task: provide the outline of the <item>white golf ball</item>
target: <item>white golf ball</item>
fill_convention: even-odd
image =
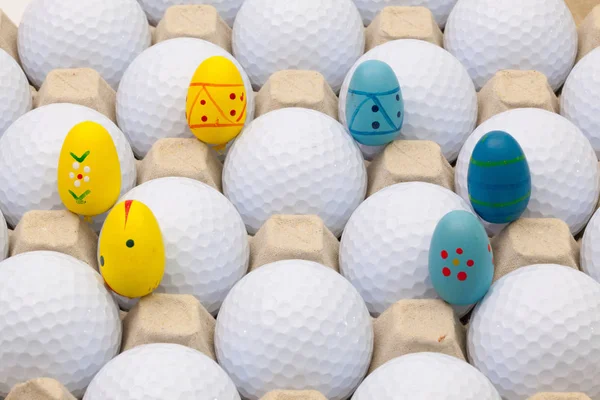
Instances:
[[[265,84],[270,75],[280,70],[291,69],[313,70],[321,73],[337,94],[347,71],[363,53],[365,44],[364,28],[360,14],[352,0],[314,0],[292,1],[270,0],[245,0],[240,9],[234,24],[232,42],[234,55],[245,68],[256,90]]]
[[[365,200],[356,210],[348,222],[341,239],[340,252],[340,271],[359,291],[372,314],[377,316],[398,300],[418,298],[439,298],[430,280],[428,265],[428,256],[431,239],[437,223],[447,213],[456,210],[469,210],[468,205],[457,195],[444,187],[422,182],[412,182],[392,185],[379,191]]]
[[[581,129],[583,133],[590,141],[595,151],[597,156],[600,156],[600,49],[597,48],[588,54],[577,63],[568,77],[562,90],[560,109],[561,114],[570,120]]]
[[[8,257],[9,253],[9,236],[8,227],[5,218],[0,211],[0,261],[1,261]]]
[[[19,26],[18,37],[18,49],[23,68],[34,85],[39,88],[48,73],[53,69],[86,67],[95,69],[115,90],[125,70],[135,57],[151,44],[151,34],[145,14],[136,0],[33,0],[25,10]]]
[[[91,121],[101,124],[111,136],[116,147],[121,169],[121,195],[134,187],[136,180],[135,160],[130,146],[125,136],[113,122],[101,113],[84,106],[66,103],[57,103],[40,107],[22,116],[10,126],[0,138],[0,208],[10,226],[15,227],[25,212],[32,210],[53,210],[65,209],[58,192],[57,181],[58,158],[65,138],[69,132],[76,124],[86,121]],[[94,217],[95,227],[98,231],[107,213]]]
[[[577,52],[578,40],[576,26],[571,13],[563,0],[481,0],[458,0],[447,20],[444,37],[444,47],[465,65],[478,90],[498,71],[507,69],[528,70],[536,70],[545,74],[552,88],[556,91],[563,84],[574,63]]]
[[[600,368],[600,284],[585,274],[572,268],[553,264],[539,264],[521,268],[506,275],[492,285],[488,293],[475,309],[469,326],[467,350],[471,364],[488,377],[505,400],[519,400],[527,398],[538,392],[584,392],[592,398],[600,397],[600,383],[597,378],[597,372]]]
[[[222,18],[232,27],[237,13],[244,0],[138,0],[147,15],[148,19],[152,25],[156,26],[163,17],[166,10],[170,7],[175,5],[190,4],[205,4],[210,5],[216,8]]]
[[[210,313],[216,314],[223,300],[231,288],[247,271],[249,260],[249,247],[247,234],[242,219],[233,206],[220,192],[205,184],[193,179],[177,177],[168,177],[148,181],[136,187],[123,196],[122,200],[139,200],[150,208],[158,221],[165,245],[166,261],[164,276],[156,292],[188,294],[194,295]]]
[[[438,143],[447,159],[451,162],[455,160],[464,141],[476,126],[478,108],[475,88],[465,68],[451,55],[440,47],[421,40],[401,39],[388,42],[372,49],[359,59],[347,74],[340,92],[339,111],[339,120],[347,127],[346,110],[346,101],[349,84],[356,68],[363,62],[369,60],[379,60],[387,63],[395,72],[401,87],[405,110],[405,116],[400,135],[400,139],[421,139],[434,141]]]
[[[566,222],[574,236],[582,229],[594,212],[600,191],[598,161],[591,144],[578,128],[565,118],[557,114],[537,108],[526,108],[506,111],[487,120],[476,129],[467,140],[461,150],[455,169],[455,184],[457,193],[468,202],[469,197],[467,182],[469,163],[473,149],[482,136],[493,130],[502,130],[513,136],[523,149],[530,169],[532,190],[528,207],[521,216],[525,218],[559,218]],[[491,224],[483,221],[489,233],[497,234],[507,224]]]
[[[193,138],[194,136],[188,125],[186,117],[186,101],[188,89],[194,74],[199,65],[209,57],[222,56],[232,61],[238,68],[244,81],[247,95],[247,105],[246,124],[250,123],[254,117],[254,93],[248,77],[238,62],[224,49],[210,42],[194,38],[175,38],[157,44],[145,51],[133,61],[126,71],[117,92],[116,109],[118,125],[128,137],[135,154],[143,158],[157,140],[168,137]]]
[[[223,191],[239,211],[250,234],[254,234],[272,214],[315,214],[321,217],[327,226],[336,236],[340,235],[350,215],[365,197],[367,181],[366,169],[359,148],[340,123],[325,114],[312,110],[300,108],[284,108],[262,115],[243,131],[231,148],[225,162],[223,172]]]
[[[194,349],[177,344],[165,343],[155,343],[137,346],[120,354],[104,366],[91,382],[84,396],[83,400],[105,400],[109,399],[138,400],[190,399],[199,400],[239,400],[240,397],[232,381],[217,363],[202,353]]]
[[[219,363],[229,374],[244,398],[255,400],[276,389],[317,389],[330,400],[347,399],[366,374],[371,359],[373,344],[373,331],[370,316],[361,297],[348,281],[333,270],[315,262],[300,260],[285,260],[263,266],[248,274],[233,288],[225,300],[218,316],[215,331],[215,348]]]
[[[426,352],[418,352],[394,358],[379,367],[367,377],[357,390],[353,396],[353,400],[393,400],[400,399],[423,400],[501,400],[500,396],[489,380],[475,368],[466,362],[455,357],[440,353]]]
[[[0,262],[0,374],[0,397],[5,397],[14,385],[37,377],[49,377],[58,380],[74,395],[80,398],[96,373],[120,351],[122,327],[116,304],[104,286],[103,279],[92,267],[70,256],[61,253],[46,251],[37,251],[19,254]]]
[[[17,119],[22,115],[31,110],[32,106],[32,98],[28,80],[17,62],[7,53],[0,48],[0,136]]]
[[[454,6],[457,0],[354,0],[363,18],[364,24],[369,25],[376,16],[384,7],[393,6],[420,6],[428,8],[432,13],[437,23],[441,29],[443,29],[449,14]]]
[[[600,241],[600,212],[597,210],[590,220],[585,229],[581,245],[580,258],[581,270],[589,275],[596,280],[600,282],[600,246],[597,245]]]

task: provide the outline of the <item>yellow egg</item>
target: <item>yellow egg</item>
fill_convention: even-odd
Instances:
[[[117,204],[109,213],[103,225],[99,238],[98,259],[101,273],[107,285],[117,294],[131,298],[140,297],[149,294],[159,286],[163,276],[166,262],[164,245],[159,225],[151,210],[144,203],[134,200],[127,200]]]
[[[100,214],[110,209],[118,199],[121,186],[121,173],[117,150],[109,133],[102,125],[89,121],[77,124],[69,131],[63,143],[58,162],[58,192],[63,203],[68,210],[84,216],[92,216]]]
[[[218,145],[223,145],[235,138],[243,128],[246,118],[247,97],[242,77],[238,69],[232,61],[222,56],[215,56],[207,59],[199,65],[193,76],[188,90],[186,102],[186,117],[190,128],[196,137],[207,144]]]

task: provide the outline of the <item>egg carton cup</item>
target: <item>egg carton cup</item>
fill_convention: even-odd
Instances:
[[[495,271],[493,281],[495,282],[503,276],[522,267],[535,264],[559,264],[579,270],[580,248],[571,233],[568,225],[560,219],[548,218],[521,218],[509,225],[491,240],[494,257]]]
[[[565,0],[565,2],[569,8],[578,27],[581,25],[583,21],[589,14],[596,5],[600,4],[600,0]]]
[[[466,330],[457,317],[451,306],[442,300],[434,299],[408,299],[398,301],[387,309],[373,321],[374,333],[374,349],[369,374],[391,359],[412,353],[421,352],[438,352],[466,361]]]
[[[15,23],[0,9],[0,49],[4,50],[11,56],[19,63],[20,63],[17,44],[18,29]]]
[[[139,302],[123,317],[123,332],[121,353],[140,345],[155,343],[170,343],[183,345],[199,351],[216,361],[214,345],[215,318],[208,312],[193,295],[156,293],[140,298]]]
[[[262,396],[260,400],[328,400],[322,393],[314,390],[275,390],[269,392],[263,396]]]
[[[54,379],[48,378],[35,378],[14,386],[8,394],[5,400],[77,400],[61,383]]]
[[[528,398],[527,400],[592,400],[590,397],[583,393],[575,392],[565,392],[561,393],[549,392],[541,392],[543,393],[538,393]]]
[[[578,35],[579,39],[578,44],[578,53],[576,61],[580,60],[586,55],[594,49],[600,46],[600,4],[595,7],[592,10],[585,18],[578,27]]]
[[[289,259],[302,259],[317,262],[339,272],[339,242],[332,232],[328,229],[321,218],[315,215],[274,215],[267,220],[258,231],[255,236],[250,238],[250,253],[249,272],[269,263]]]

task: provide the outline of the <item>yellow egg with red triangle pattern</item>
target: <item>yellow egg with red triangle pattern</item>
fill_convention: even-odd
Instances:
[[[84,216],[92,216],[102,214],[111,208],[118,199],[121,187],[121,177],[120,164],[116,147],[112,138],[107,130],[100,124],[90,121],[85,121],[74,126],[66,136],[59,155],[57,176],[58,192],[65,207],[72,212]]]
[[[195,72],[189,86],[186,101],[186,116],[189,127],[196,137],[203,142],[212,145],[217,145],[217,150],[237,136],[243,128],[246,118],[247,97],[242,76],[234,63],[226,57],[220,56],[213,56],[202,62]]]

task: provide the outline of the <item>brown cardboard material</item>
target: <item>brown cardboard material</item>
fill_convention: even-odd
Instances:
[[[572,14],[576,24],[579,26],[586,17],[592,10],[596,5],[600,4],[600,0],[565,0],[566,3],[570,10]]]
[[[577,62],[594,49],[600,46],[600,5],[593,8],[578,28],[578,53],[576,61]]]
[[[18,29],[15,23],[0,9],[0,49],[5,51],[19,63],[20,63],[20,58],[19,58],[17,41],[18,39]]]
[[[319,392],[314,390],[275,390],[269,392],[259,400],[328,400],[325,396]]]
[[[5,400],[77,400],[61,383],[53,379],[41,377],[43,378],[32,379],[14,386],[9,393]]]
[[[266,83],[260,90],[256,96],[256,117],[271,111],[283,108],[292,107],[301,107],[316,110],[328,115],[335,119],[338,119],[338,99],[330,86],[321,73],[315,71],[299,70],[282,70],[271,75]]]
[[[542,393],[538,393],[535,395],[528,398],[527,400],[593,400],[584,393],[576,392],[552,393],[548,392],[544,392]]]

